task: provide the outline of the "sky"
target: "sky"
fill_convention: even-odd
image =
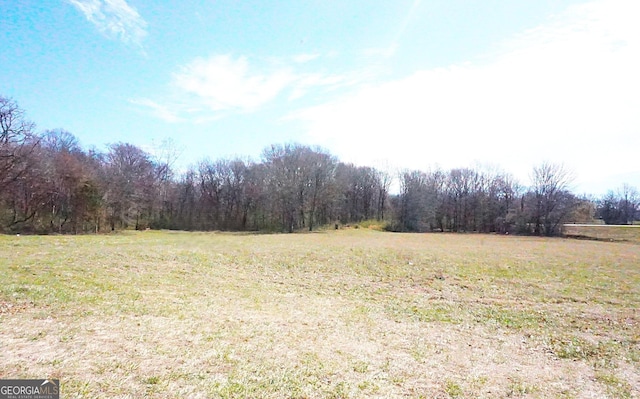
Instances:
[[[262,150],[272,144],[293,142],[323,147],[342,161],[391,170],[472,167],[505,170],[527,185],[533,167],[543,162],[560,163],[575,173],[574,192],[598,195],[627,183],[640,189],[640,28],[640,2],[636,0],[387,0],[282,0],[276,1],[198,0],[0,0],[0,95],[14,99],[40,130],[61,128],[73,133],[84,147],[104,150],[109,143],[129,142],[154,154],[168,138],[181,153],[177,164],[185,167],[206,158],[248,157],[259,161]]]

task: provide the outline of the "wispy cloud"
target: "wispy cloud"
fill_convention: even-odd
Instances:
[[[310,91],[322,87],[324,90],[329,91],[355,84],[359,81],[345,74],[341,75],[337,74],[332,75],[320,73],[306,73],[297,75],[291,86],[290,94],[288,98],[290,100],[295,100],[303,97]]]
[[[404,18],[398,27],[391,41],[384,46],[367,48],[362,51],[363,55],[370,57],[375,57],[390,58],[395,55],[400,44],[407,29],[416,18],[417,12],[421,5],[422,0],[413,0],[413,1]]]
[[[280,68],[270,71],[251,71],[247,58],[243,57],[235,59],[227,55],[218,55],[208,58],[199,58],[182,67],[180,71],[174,75],[174,85],[186,93],[202,101],[213,111],[232,110],[254,110],[277,96],[295,79],[291,71],[286,68]]]
[[[148,98],[131,100],[131,103],[148,108],[153,116],[168,122],[188,120],[194,123],[205,123],[235,113],[255,112],[266,105],[280,99],[291,102],[301,99],[311,93],[330,93],[342,88],[355,86],[371,75],[362,71],[358,73],[333,74],[301,70],[303,64],[321,56],[308,54],[285,58],[274,58],[251,63],[245,56],[216,55],[206,58],[197,58],[182,66],[173,74],[171,84],[171,94],[162,100],[152,100]]]
[[[138,98],[129,100],[130,103],[141,106],[146,109],[151,110],[151,114],[157,118],[170,123],[183,122],[184,120],[178,115],[181,111],[178,106],[170,106],[161,104],[155,101],[151,100],[147,98]]]
[[[412,4],[404,18],[395,35],[392,41],[388,47],[382,50],[379,54],[386,58],[388,58],[394,55],[407,29],[411,22],[415,19],[417,11],[421,4],[423,0],[413,0]],[[373,49],[373,50],[375,54],[375,49]]]
[[[526,178],[529,168],[541,158],[566,160],[586,179],[598,179],[610,170],[638,170],[637,159],[620,155],[620,148],[636,148],[640,146],[640,99],[637,95],[640,90],[640,27],[634,17],[639,9],[636,1],[614,1],[599,1],[572,7],[545,25],[529,31],[505,43],[493,58],[480,65],[466,64],[444,68],[418,71],[406,78],[368,86],[333,101],[292,113],[290,117],[306,124],[311,140],[333,149],[343,159],[368,164],[383,157],[402,158],[404,166],[422,168],[434,163],[447,167],[464,165],[477,160],[490,159]],[[594,162],[594,155],[601,161]]]
[[[125,0],[66,0],[84,14],[88,21],[94,24],[99,31],[108,38],[116,38],[129,45],[141,46],[143,40],[147,35],[147,24],[134,7],[130,6]]]

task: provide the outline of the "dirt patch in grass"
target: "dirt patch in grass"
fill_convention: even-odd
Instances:
[[[640,393],[639,324],[640,275],[638,245],[553,239],[449,234],[410,235],[375,232],[363,229],[311,235],[246,235],[151,232],[113,236],[56,237],[1,237],[0,250],[10,256],[0,262],[0,309],[17,309],[0,312],[0,378],[60,378],[64,397],[240,398],[479,397],[637,397]]]
[[[9,314],[14,314],[25,311],[27,309],[32,306],[32,304],[26,303],[16,303],[4,300],[0,300],[0,315]]]

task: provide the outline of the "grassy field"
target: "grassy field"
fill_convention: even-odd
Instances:
[[[640,243],[640,225],[571,225],[567,224],[562,228],[566,236],[587,239],[593,239],[607,241],[623,241]]]
[[[543,398],[632,398],[640,396],[640,247],[637,243],[464,234],[393,234],[360,229],[296,235],[255,235],[200,233],[147,232],[83,236],[0,236],[0,378],[60,378],[63,398],[469,398],[520,397]]]

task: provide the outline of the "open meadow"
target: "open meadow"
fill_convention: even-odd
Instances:
[[[0,236],[0,378],[59,378],[64,398],[480,398],[509,397],[552,398],[640,398],[640,247],[637,243],[470,234],[404,234],[355,229],[302,234],[264,235],[146,231],[106,235],[66,236]]]
[[[570,237],[582,239],[591,239],[605,241],[634,242],[640,245],[640,225],[597,225],[567,224],[563,226],[563,233]]]

